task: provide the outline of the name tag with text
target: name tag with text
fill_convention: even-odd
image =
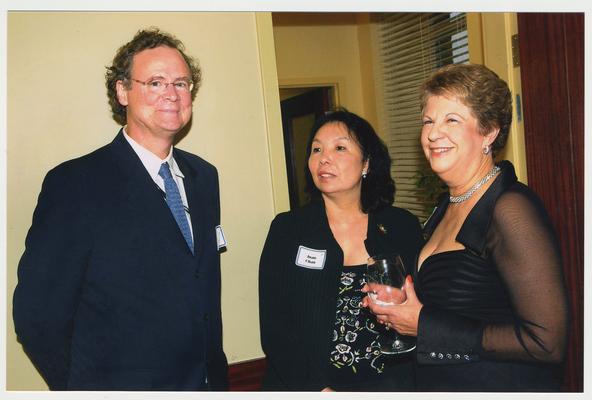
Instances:
[[[215,229],[216,230],[217,250],[219,250],[222,248],[226,248],[227,246],[227,242],[221,226],[222,225],[218,225]]]
[[[318,250],[305,247],[301,245],[299,247],[295,263],[298,266],[310,269],[322,270],[324,267],[326,255],[326,250]]]

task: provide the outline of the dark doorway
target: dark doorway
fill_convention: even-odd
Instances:
[[[285,155],[289,190],[290,208],[293,209],[303,205],[308,201],[304,190],[305,186],[305,168],[307,168],[306,151],[307,140],[315,120],[333,107],[333,87],[314,87],[314,88],[280,89],[282,97],[289,96],[290,91],[296,91],[296,95],[281,100],[281,108],[284,139]]]
[[[551,218],[558,236],[563,259],[564,274],[570,302],[571,322],[569,332],[567,358],[565,365],[564,390],[583,392],[583,365],[584,345],[583,341],[584,289],[584,116],[584,13],[518,13],[518,23],[522,86],[524,110],[524,120],[528,183],[541,197]]]

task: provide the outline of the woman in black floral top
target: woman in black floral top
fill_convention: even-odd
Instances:
[[[272,222],[260,262],[260,316],[262,347],[268,359],[263,390],[412,391],[415,386],[411,356],[385,356],[380,354],[379,343],[383,328],[367,310],[360,308],[366,261],[371,254],[399,253],[407,265],[412,266],[422,241],[418,220],[410,212],[392,206],[395,189],[390,173],[391,160],[387,149],[367,121],[350,112],[340,110],[321,117],[314,126],[309,140],[307,182],[312,201],[307,206],[280,214]]]

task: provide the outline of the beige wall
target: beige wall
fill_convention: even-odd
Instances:
[[[273,13],[273,28],[277,61],[277,71],[280,87],[300,86],[337,85],[338,104],[345,107],[369,120],[372,124],[376,125],[376,117],[374,93],[374,82],[370,73],[372,69],[369,56],[369,32],[367,14],[351,13]]]
[[[84,154],[112,140],[118,129],[109,114],[103,75],[117,48],[130,39],[138,29],[155,25],[176,35],[185,42],[188,52],[199,59],[203,70],[203,85],[195,100],[192,130],[177,146],[202,156],[218,167],[221,183],[222,224],[229,243],[228,251],[222,255],[222,299],[225,349],[230,363],[262,356],[259,341],[257,302],[257,277],[258,261],[269,223],[278,209],[286,208],[287,196],[285,174],[279,166],[283,163],[283,153],[270,155],[270,149],[281,147],[281,130],[270,14],[238,13],[31,13],[8,12],[8,117],[7,262],[7,390],[47,389],[16,341],[11,315],[12,295],[16,282],[16,266],[24,248],[24,240],[44,175],[48,170],[62,161]]]
[[[526,185],[527,179],[526,158],[524,132],[524,120],[517,120],[517,96],[522,97],[520,74],[520,68],[513,66],[511,41],[513,35],[518,32],[516,13],[480,13],[481,26],[483,42],[483,64],[495,71],[499,76],[507,82],[513,96],[513,119],[506,146],[497,158],[510,160],[514,165],[518,179]]]

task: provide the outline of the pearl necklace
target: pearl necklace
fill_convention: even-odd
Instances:
[[[460,203],[465,201],[469,199],[474,193],[478,189],[487,182],[499,172],[500,168],[495,164],[491,171],[480,180],[473,185],[468,191],[461,195],[457,196],[449,196],[450,203]]]

